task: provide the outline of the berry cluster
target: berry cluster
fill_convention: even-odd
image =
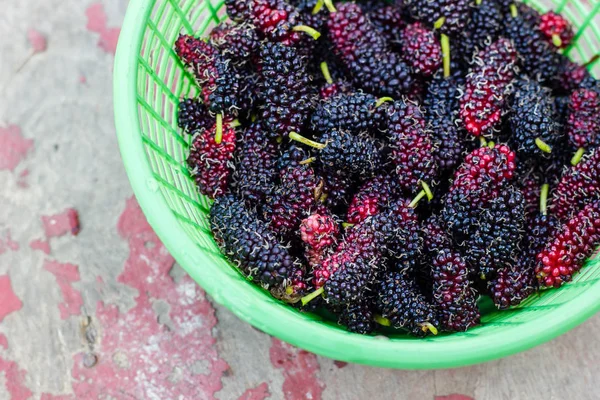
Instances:
[[[560,286],[572,279],[600,243],[600,84],[585,67],[560,53],[575,40],[570,22],[554,12],[542,13],[512,0],[424,0],[337,2],[330,0],[224,0],[230,20],[215,28],[206,39],[180,35],[174,49],[199,86],[196,96],[179,101],[177,123],[190,143],[187,165],[200,193],[214,200],[209,215],[210,228],[221,251],[246,276],[270,291],[273,296],[307,313],[323,309],[354,334],[371,334],[382,329],[396,329],[417,337],[465,331],[482,323],[479,298],[487,295],[500,311],[519,305],[539,289]]]

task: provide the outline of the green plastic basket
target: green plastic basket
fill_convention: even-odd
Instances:
[[[300,312],[273,299],[268,293],[246,280],[220,253],[212,238],[207,220],[210,201],[198,194],[184,162],[190,144],[177,127],[176,112],[179,99],[199,93],[193,78],[182,66],[171,48],[179,33],[198,34],[206,33],[226,17],[221,0],[131,0],[121,34],[115,63],[114,96],[116,124],[122,157],[136,196],[150,224],[181,266],[219,303],[224,305],[240,318],[267,333],[307,350],[333,359],[382,367],[413,369],[449,368],[478,363],[506,356],[525,350],[554,338],[586,320],[600,308],[600,260],[594,258],[572,282],[557,290],[548,290],[529,299],[518,308],[500,312],[485,304],[481,326],[464,333],[417,339],[395,333],[385,336],[363,336],[346,332],[343,328],[316,315]],[[544,2],[538,0],[529,2],[542,12],[550,8],[563,12],[577,28],[576,44],[565,52],[576,61],[589,60],[600,47],[600,25],[596,17],[600,10],[600,1],[593,6],[585,0]]]

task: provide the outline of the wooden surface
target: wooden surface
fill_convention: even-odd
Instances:
[[[128,1],[107,0],[97,3],[87,0],[4,0],[0,6],[0,243],[0,399],[255,399],[512,399],[599,399],[595,384],[600,377],[597,361],[600,357],[600,317],[596,317],[557,340],[507,359],[459,370],[416,372],[384,370],[340,363],[300,351],[253,329],[223,308],[213,304],[173,261],[147,224],[134,198],[121,164],[113,125],[112,102],[112,67],[116,38]],[[81,227],[77,234],[77,214]]]

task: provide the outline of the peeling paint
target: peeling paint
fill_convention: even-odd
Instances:
[[[29,29],[27,33],[27,37],[30,44],[33,50],[34,54],[45,52],[47,49],[47,40],[45,36],[40,32],[34,29]]]
[[[0,127],[0,170],[8,170],[13,171],[26,156],[33,146],[33,140],[23,138],[20,127],[13,125],[9,125],[6,127]]]
[[[334,361],[334,365],[338,368],[341,369],[347,366],[348,364],[347,362],[337,361],[338,360]]]
[[[59,303],[59,307],[61,318],[64,320],[72,316],[80,315],[83,304],[83,300],[79,291],[72,287],[72,283],[80,280],[79,270],[77,265],[66,263],[61,263],[51,260],[45,260],[43,268],[51,273],[55,276],[63,297],[63,302]]]
[[[27,181],[28,175],[29,177],[30,171],[27,169],[25,169],[19,173],[17,182],[17,186],[21,188],[25,189],[29,187],[29,183]]]
[[[0,334],[0,346],[6,350],[7,348],[8,350],[8,342],[6,336],[4,334]]]
[[[29,245],[32,250],[38,250],[43,252],[48,255],[50,254],[51,248],[50,250],[50,245],[48,240],[37,239],[30,241]]]
[[[270,395],[268,384],[264,382],[257,386],[258,387],[248,389],[240,396],[238,400],[263,400],[269,397]]]
[[[87,30],[100,34],[100,38],[98,44],[99,47],[108,53],[115,54],[119,35],[120,33],[120,28],[107,28],[107,17],[105,13],[103,3],[94,3],[88,7],[86,11],[87,21]]]
[[[69,208],[59,214],[47,216],[42,216],[42,221],[44,228],[46,238],[62,236],[69,233],[76,236],[80,231],[79,217],[77,212],[74,208]]]
[[[449,394],[451,395],[441,396],[435,396],[434,400],[475,400],[475,399],[469,396],[461,394]]]
[[[273,366],[279,369],[283,369],[284,381],[282,389],[286,400],[293,400],[304,399],[317,400],[321,399],[325,385],[319,382],[317,378],[317,374],[320,368],[316,355],[296,348],[273,337],[270,352],[270,359]]]
[[[11,313],[19,310],[22,308],[22,304],[21,300],[17,297],[12,288],[10,277],[8,275],[0,276],[0,322],[2,322],[5,317]]]
[[[222,389],[221,378],[229,366],[218,355],[212,331],[217,322],[214,309],[199,286],[186,276],[177,284],[171,279],[169,272],[174,262],[147,222],[135,199],[131,198],[127,202],[125,209],[119,220],[117,230],[128,243],[130,252],[123,271],[118,277],[118,281],[137,290],[136,305],[126,313],[121,314],[117,306],[99,302],[93,322],[99,327],[99,341],[94,350],[98,357],[98,364],[88,369],[82,365],[84,353],[76,355],[72,375],[74,379],[73,386],[77,398],[97,398],[101,395],[122,398],[132,397],[145,399],[190,398],[213,399],[216,392]],[[164,301],[170,308],[171,330],[158,322],[153,306],[154,301]],[[202,365],[201,371],[192,367]],[[154,246],[145,246],[150,241]]]
[[[18,251],[20,247],[18,242],[12,240],[11,234],[10,230],[7,230],[5,234],[5,238],[3,239],[0,238],[0,254],[2,254],[8,251],[9,250],[14,251]]]

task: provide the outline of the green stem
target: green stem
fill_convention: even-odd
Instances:
[[[558,34],[553,34],[552,37],[552,41],[555,46],[559,48],[562,46],[562,40]]]
[[[540,205],[540,209],[543,216],[547,215],[547,203],[550,185],[549,184],[545,184],[541,186]]]
[[[536,146],[542,151],[549,154],[552,152],[552,148],[546,143],[539,138],[536,138],[535,141]]]
[[[350,228],[354,226],[354,224],[346,222],[344,222],[343,221],[342,226],[345,229]]]
[[[236,128],[240,126],[241,126],[241,122],[237,119],[236,119],[229,123],[229,124],[232,128]]]
[[[487,146],[491,149],[494,149],[495,147],[495,142],[493,141],[489,141]]]
[[[216,124],[215,143],[217,144],[221,144],[223,135],[223,114],[217,114],[216,119]]]
[[[391,326],[391,322],[390,320],[379,315],[375,315],[374,317],[374,321],[380,325],[384,326],[389,327]]]
[[[409,205],[410,208],[416,208],[418,204],[427,194],[425,190],[422,190],[412,201]]]
[[[449,77],[450,75],[451,69],[450,65],[451,61],[450,50],[450,40],[448,36],[444,34],[441,34],[441,43],[443,58],[443,63],[444,77]]]
[[[481,5],[482,1],[483,0],[475,0],[475,5],[477,6]]]
[[[313,141],[302,136],[295,132],[291,132],[288,137],[293,140],[306,145],[320,150],[324,149],[327,145],[317,142]]]
[[[429,203],[432,199],[433,201],[434,196],[430,187],[426,182],[422,181],[420,182],[424,192],[426,193]]]
[[[395,100],[394,99],[390,97],[382,97],[378,99],[376,103],[375,108],[378,108],[382,105],[387,102],[391,102]]]
[[[331,0],[324,0],[325,5],[328,10],[330,13],[334,13],[338,11],[337,10],[333,4],[333,1]]]
[[[301,298],[302,305],[306,305],[324,292],[324,288],[322,287],[317,290]]]
[[[420,324],[423,331],[425,332],[429,331],[434,335],[438,335],[438,330],[435,326],[428,322],[426,322]]]
[[[329,70],[327,62],[322,62],[320,65],[321,70],[323,75],[325,79],[328,84],[332,84],[333,82],[333,80]]]
[[[511,15],[513,18],[517,18],[518,16],[518,9],[516,5],[514,3],[510,5],[510,11]]]
[[[486,137],[480,136],[480,147],[487,147],[487,143],[488,144],[486,139],[484,138]]]
[[[306,33],[311,36],[314,40],[318,40],[322,34],[313,28],[305,25],[299,25],[292,28],[292,30],[296,32],[301,32]]]
[[[318,0],[314,7],[312,11],[313,16],[314,15],[318,14],[323,7],[324,5],[324,0]]]
[[[582,158],[585,153],[585,149],[584,148],[580,148],[575,154],[571,161],[572,166],[576,166],[580,162]]]
[[[446,18],[443,16],[436,21],[435,20],[434,27],[435,29],[439,29],[444,25]]]
[[[302,165],[307,165],[312,163],[316,161],[316,157],[310,157],[310,158],[303,160],[298,164]]]

